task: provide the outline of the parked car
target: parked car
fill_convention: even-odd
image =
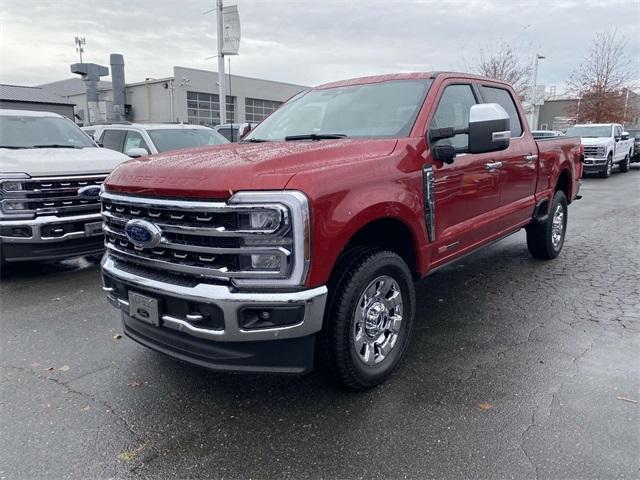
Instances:
[[[633,139],[629,139],[629,133],[624,131],[621,125],[612,123],[606,124],[587,124],[575,125],[567,130],[567,135],[581,137],[584,148],[584,173],[598,173],[600,177],[607,178],[611,175],[613,167],[617,163],[621,172],[628,172],[631,159],[633,155]]]
[[[640,162],[640,129],[634,129],[627,129],[630,139],[631,137],[634,141],[633,155],[631,157],[631,163],[636,163]]]
[[[95,125],[82,128],[86,131],[93,130],[93,138],[106,148],[122,152],[132,158],[158,153],[207,145],[217,145],[229,143],[227,139],[210,128],[204,126],[185,124],[140,124],[134,123],[124,124]]]
[[[535,130],[531,132],[533,136],[534,139],[546,138],[562,136],[562,132],[550,130]]]
[[[109,172],[128,157],[120,153],[100,148],[70,120],[55,113],[2,109],[0,116],[0,263],[98,254],[104,250],[99,200],[101,184]]]
[[[384,381],[398,364],[412,335],[416,306],[414,281],[492,242],[525,228],[532,257],[553,260],[563,248],[569,204],[578,196],[582,168],[580,139],[563,137],[534,141],[513,88],[504,82],[466,74],[444,73],[413,73],[354,79],[322,85],[296,96],[275,111],[238,144],[217,146],[186,153],[167,153],[127,162],[108,177],[102,197],[107,249],[103,262],[103,287],[111,304],[122,310],[124,333],[143,345],[199,366],[222,370],[301,373],[311,370],[317,352],[340,382],[353,389],[366,389]]]
[[[251,124],[247,123],[242,124],[236,123],[229,123],[227,124],[223,124],[211,127],[216,131],[222,135],[231,142],[237,142],[247,133],[253,128]]]

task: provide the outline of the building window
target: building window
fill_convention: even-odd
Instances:
[[[187,96],[188,120],[190,124],[204,125],[207,126],[218,125],[220,121],[219,96],[220,95],[188,91]],[[226,102],[227,122],[233,123],[235,118],[235,111],[236,97],[226,96]]]
[[[245,121],[251,123],[257,123],[263,120],[284,103],[282,102],[261,99],[247,98],[245,100]]]

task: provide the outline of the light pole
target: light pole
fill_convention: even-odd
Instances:
[[[223,39],[224,32],[223,25],[223,0],[216,0],[217,29],[218,63],[218,73],[219,95],[220,124],[226,124],[226,101],[225,68],[223,49],[224,44]]]
[[[530,127],[533,130],[537,128],[534,124],[536,117],[536,108],[537,84],[538,64],[539,60],[547,58],[540,54],[536,53],[534,63],[533,81],[532,88],[531,101],[532,107],[530,119],[529,121]]]

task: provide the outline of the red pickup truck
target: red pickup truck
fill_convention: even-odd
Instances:
[[[483,246],[525,228],[529,251],[537,259],[552,259],[561,252],[565,236],[568,204],[578,197],[582,150],[579,138],[561,137],[535,142],[512,87],[500,81],[460,73],[413,73],[360,78],[323,85],[297,94],[238,143],[179,151],[132,160],[119,167],[106,179],[102,205],[107,250],[102,263],[104,288],[110,302],[122,310],[125,334],[141,344],[192,364],[218,370],[303,373],[313,368],[314,360],[323,362],[342,384],[354,389],[366,389],[384,381],[397,366],[412,334],[416,307],[414,281]]]

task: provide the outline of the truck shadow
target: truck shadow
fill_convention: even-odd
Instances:
[[[531,289],[532,273],[544,271],[550,264],[531,260],[526,249],[523,233],[519,233],[442,270],[417,284],[417,315],[413,339],[402,365],[386,384],[369,391],[354,394],[335,386],[322,371],[301,377],[220,374],[193,368],[160,355],[141,350],[134,360],[142,369],[155,372],[160,376],[153,380],[170,388],[172,401],[189,406],[185,412],[166,404],[171,413],[165,419],[173,425],[191,424],[188,431],[175,430],[173,440],[158,439],[151,449],[168,452],[174,459],[195,445],[203,445],[203,449],[218,448],[221,441],[230,455],[247,455],[245,448],[248,441],[254,450],[250,455],[255,458],[294,449],[298,458],[302,455],[322,462],[322,457],[332,455],[338,472],[349,472],[348,457],[338,455],[339,445],[362,445],[362,438],[387,436],[414,428],[415,415],[434,415],[434,425],[444,421],[453,408],[464,411],[472,417],[479,412],[478,406],[493,380],[482,381],[471,388],[468,383],[483,363],[495,361],[505,349],[523,341],[538,321],[509,298]],[[154,412],[164,412],[164,401],[154,397]],[[136,423],[149,413],[146,407],[134,412]],[[317,452],[315,442],[331,446],[327,451]],[[401,448],[405,438],[389,449]],[[518,388],[515,381],[504,388]],[[193,425],[194,415],[201,420]]]

